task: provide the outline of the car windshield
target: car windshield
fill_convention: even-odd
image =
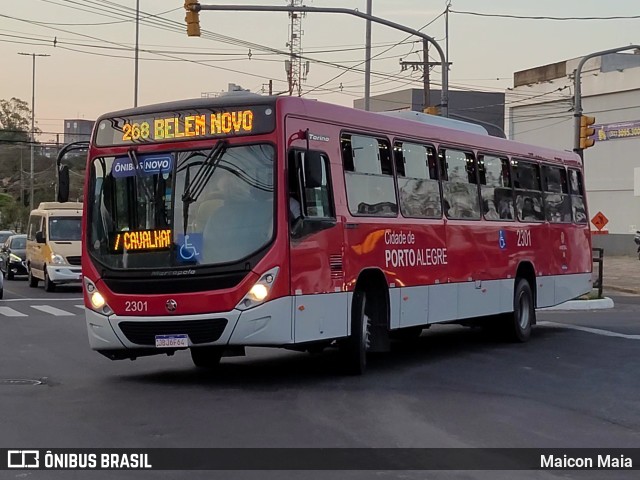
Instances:
[[[148,268],[211,265],[236,262],[255,253],[271,241],[274,230],[274,193],[273,182],[275,153],[272,145],[261,144],[200,150],[180,151],[149,155],[137,153],[125,156],[95,158],[92,163],[90,212],[88,242],[90,254],[104,264],[116,268]]]
[[[14,233],[11,232],[3,232],[5,233],[0,233],[0,243],[5,243],[9,236],[10,236]]]
[[[19,237],[11,239],[10,248],[13,249],[18,250],[25,249],[26,247],[26,237]]]
[[[81,217],[51,217],[49,220],[49,241],[81,241]]]

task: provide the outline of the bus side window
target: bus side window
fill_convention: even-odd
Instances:
[[[544,182],[544,198],[546,217],[547,221],[554,223],[572,223],[571,205],[565,167],[560,167],[545,165],[542,167]]]
[[[433,147],[420,145],[407,142],[396,142],[394,146],[394,153],[396,168],[400,207],[403,216],[407,217],[428,218],[441,218],[442,212],[440,190],[437,173],[436,152]]]
[[[543,222],[545,218],[539,167],[537,163],[514,159],[512,163],[514,178],[514,184],[516,196],[516,209],[519,221],[528,222]]]
[[[490,220],[514,220],[513,192],[511,186],[509,163],[508,159],[489,155],[478,155],[478,165],[481,190],[482,211],[485,219]]]
[[[444,178],[442,182],[445,215],[449,218],[456,219],[480,219],[480,210],[475,159],[471,153],[450,149],[441,149],[439,154]]]
[[[584,198],[584,190],[581,171],[573,169],[568,169],[569,177],[569,187],[571,198],[573,222],[580,224],[584,224],[588,223],[586,208]]]
[[[391,148],[387,140],[361,135],[342,134],[341,145],[349,210],[354,215],[390,216],[397,217],[397,205],[391,158]]]

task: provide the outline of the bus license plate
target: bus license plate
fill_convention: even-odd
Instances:
[[[189,342],[187,334],[181,334],[177,335],[155,335],[155,346],[158,348],[168,348],[185,347],[189,347]]]

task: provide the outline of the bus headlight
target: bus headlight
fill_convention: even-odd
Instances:
[[[253,285],[249,291],[239,303],[236,307],[239,310],[247,310],[263,303],[269,296],[270,291],[274,284],[280,267],[275,267],[262,275],[258,281]]]
[[[99,313],[106,315],[110,315],[114,313],[112,309],[108,305],[105,299],[101,293],[97,289],[94,283],[90,280],[85,277],[83,279],[86,290],[89,298],[89,302],[93,310]]]
[[[62,255],[52,253],[51,256],[51,263],[55,265],[63,265],[67,263]]]

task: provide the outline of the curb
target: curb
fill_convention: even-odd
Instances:
[[[558,305],[538,309],[539,311],[556,310],[592,310],[609,309],[614,307],[614,303],[612,299],[608,297],[604,297],[606,298],[591,300],[571,300]]]

